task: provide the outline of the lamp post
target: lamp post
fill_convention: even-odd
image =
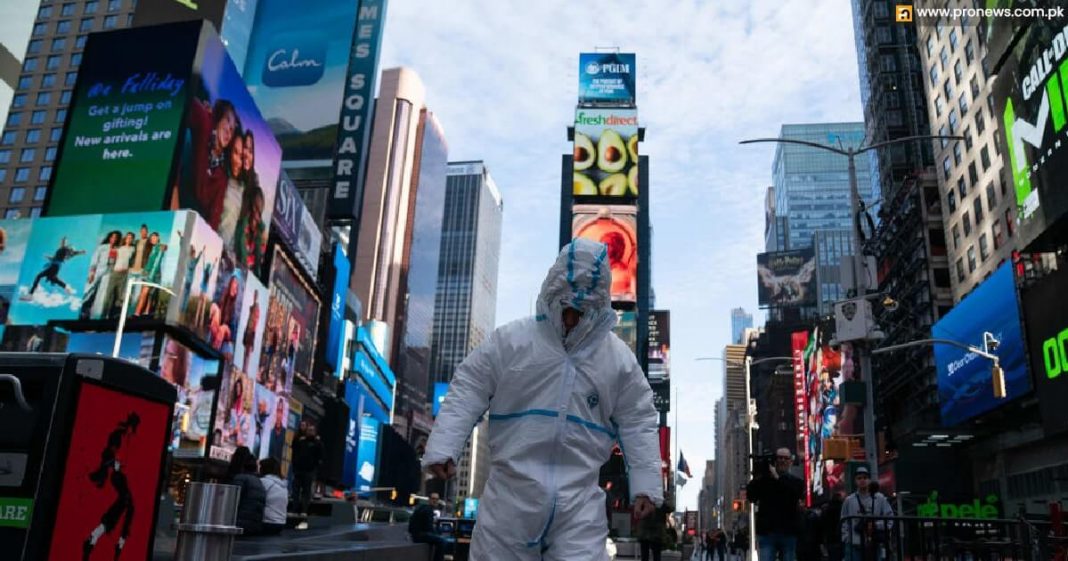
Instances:
[[[751,379],[751,367],[761,363],[777,361],[793,361],[793,357],[766,357],[754,360],[747,353],[743,363],[721,357],[697,357],[695,361],[719,361],[732,366],[742,366],[744,370],[745,402],[746,410],[745,421],[745,427],[747,446],[747,458],[748,472],[751,477],[753,470],[753,439],[752,434],[754,421],[757,411],[752,399],[750,383]],[[750,560],[758,561],[755,528],[755,511],[747,496],[749,527],[749,540]],[[676,446],[677,444],[677,424],[676,420]]]
[[[173,297],[175,292],[159,284],[150,282],[133,279],[129,279],[126,284],[120,315],[113,348],[113,357],[118,358],[128,310],[128,306],[132,291],[133,286],[137,285],[144,286],[161,290],[169,294]]]
[[[1000,342],[989,332],[984,332],[984,349],[953,340],[938,338],[924,339],[873,349],[870,354],[882,354],[910,347],[942,344],[957,347],[992,361],[992,385],[995,398],[1004,399],[1007,395],[1003,371],[1000,366],[1000,358],[992,352],[999,346]]]
[[[868,284],[867,274],[862,281],[861,272],[863,262],[861,250],[860,211],[861,202],[857,184],[855,156],[873,150],[907,142],[938,140],[964,140],[963,136],[947,135],[916,135],[889,140],[860,147],[837,148],[828,145],[798,139],[766,138],[743,140],[739,144],[770,143],[800,145],[827,151],[847,157],[850,187],[850,203],[851,207],[853,256],[852,277],[855,296],[862,297],[867,296]],[[878,480],[878,461],[875,437],[873,375],[871,367],[870,354],[866,352],[864,344],[857,344],[856,349],[866,389],[866,403],[864,409],[864,430],[865,452],[873,480]]]

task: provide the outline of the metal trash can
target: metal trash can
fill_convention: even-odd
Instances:
[[[242,533],[242,529],[235,525],[240,494],[240,487],[231,485],[191,482],[186,492],[186,498],[178,528],[178,537],[174,561],[230,561],[235,536]]]

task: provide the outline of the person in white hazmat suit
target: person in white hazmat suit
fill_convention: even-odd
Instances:
[[[663,502],[657,416],[650,388],[632,350],[611,331],[616,321],[609,293],[611,274],[605,245],[578,238],[563,248],[543,283],[537,305],[537,316],[513,322],[495,330],[457,369],[429,439],[422,462],[437,478],[450,479],[474,425],[488,410],[491,466],[471,544],[471,561],[500,561],[557,560],[608,561],[605,495],[598,485],[599,468],[609,458],[614,444],[619,441],[628,467],[631,498],[637,517],[648,516]]]

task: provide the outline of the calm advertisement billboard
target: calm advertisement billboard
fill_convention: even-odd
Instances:
[[[1016,198],[1021,247],[1033,250],[1053,249],[1061,238],[1055,232],[1068,232],[1068,192],[1063,179],[1068,173],[1068,81],[1068,49],[1064,48],[1068,40],[1068,19],[1062,17],[1054,20],[1036,19],[1028,22],[1027,28],[1009,52],[993,86],[993,98],[1002,123],[999,139],[1007,160]],[[1004,40],[1012,34],[1007,32],[1001,34]]]
[[[770,307],[793,307],[815,305],[817,293],[816,262],[813,248],[780,252],[762,253],[757,255],[758,288],[758,301],[761,306]]]
[[[637,198],[639,187],[638,174],[639,164],[638,149],[639,137],[637,111],[632,109],[578,109],[574,124],[573,191],[574,197],[607,197],[633,200]]]
[[[191,66],[197,51],[201,23],[196,22],[168,26],[130,29],[89,35],[68,115],[66,131],[58,157],[45,214],[49,216],[78,215],[89,213],[158,210],[165,208],[179,132],[191,86]],[[167,45],[167,49],[149,48],[145,45]]]
[[[935,356],[938,375],[938,389],[942,424],[948,426],[956,425],[995,409],[1005,403],[1021,396],[1032,389],[1026,361],[1012,263],[1005,263],[932,327],[933,338],[947,339],[982,348],[984,332],[990,332],[1000,343],[996,351],[1004,372],[1007,395],[1005,399],[994,398],[990,361],[966,350],[947,345],[935,345]]]
[[[579,104],[596,104],[634,106],[636,99],[636,57],[634,53],[581,53],[579,59],[579,91],[578,100]]]
[[[573,209],[572,238],[585,238],[605,244],[608,249],[608,259],[612,273],[611,296],[613,301],[628,302],[636,302],[637,290],[638,243],[636,227],[637,209],[631,206],[615,205],[575,205]]]

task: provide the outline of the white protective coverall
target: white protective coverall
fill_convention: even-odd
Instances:
[[[631,499],[643,494],[659,507],[662,501],[657,417],[650,388],[632,350],[611,331],[617,319],[608,294],[611,278],[605,245],[580,238],[564,247],[541,287],[536,317],[515,321],[495,330],[457,369],[421,460],[424,466],[458,461],[473,427],[488,409],[491,466],[472,540],[471,561],[571,560],[607,561],[605,495],[598,485],[599,471],[618,439],[628,465]],[[562,311],[568,306],[584,312],[579,322],[565,338]]]

